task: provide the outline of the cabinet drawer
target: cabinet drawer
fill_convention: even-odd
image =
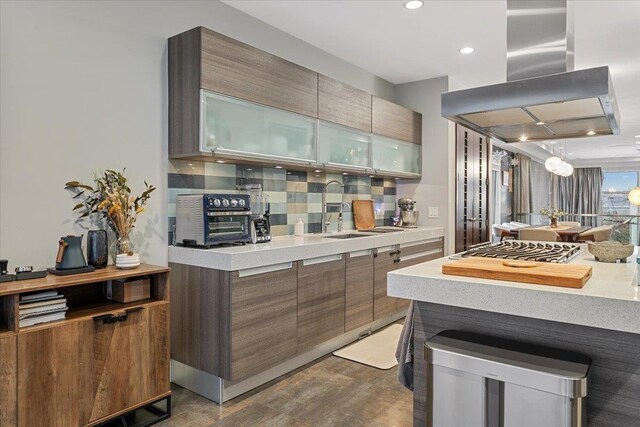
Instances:
[[[80,426],[169,392],[169,362],[168,303],[152,305],[130,313],[127,320],[108,324],[92,319],[63,322],[60,326],[20,333],[18,337],[18,403],[19,422],[21,426]]]
[[[407,243],[400,245],[400,254],[401,258],[406,256],[423,252],[431,251],[437,249],[443,249],[443,240],[444,239],[440,238],[436,240],[431,239],[427,241],[423,241]]]
[[[248,275],[244,272],[231,272],[231,380],[235,382],[267,369],[294,356],[297,350],[297,263],[282,266],[275,271]]]
[[[204,89],[317,118],[318,74],[310,70],[266,52],[204,28],[201,28],[202,65],[201,84]]]

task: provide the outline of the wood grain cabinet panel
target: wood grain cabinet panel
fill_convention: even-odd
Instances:
[[[240,277],[238,272],[231,273],[231,339],[232,381],[238,381],[265,370],[294,356],[297,351],[297,263],[294,262],[291,268],[262,274]]]
[[[298,261],[298,352],[326,341],[345,332],[345,260],[343,256],[342,259],[305,265],[305,261]]]
[[[345,303],[345,332],[349,331],[367,324],[373,321],[373,295],[374,271],[372,250],[365,254],[357,256],[348,253],[346,261],[346,280]]]
[[[417,144],[422,144],[422,115],[392,102],[373,96],[372,103],[372,133],[392,138]]]
[[[202,58],[201,87],[207,90],[317,118],[318,80],[317,73],[261,50],[207,29],[200,28],[202,36]]]
[[[92,319],[65,323],[58,326],[21,333],[18,338],[18,403],[19,425],[24,426],[80,426],[102,418],[165,393],[169,392],[169,357],[168,302],[130,313],[126,321],[107,324]]]
[[[318,79],[318,118],[324,120],[361,130],[367,132],[371,132],[371,122],[372,124],[371,112],[372,96],[367,92],[360,90],[334,79],[319,74]]]
[[[387,296],[387,273],[397,269],[397,249],[394,245],[393,249],[388,249],[383,251],[379,251],[374,261],[374,321],[383,318],[395,313],[396,309],[396,298]]]
[[[12,334],[0,334],[0,426],[13,427],[17,425],[17,358],[16,335]]]

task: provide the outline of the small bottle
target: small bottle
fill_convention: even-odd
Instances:
[[[295,236],[303,236],[304,234],[304,222],[302,219],[298,219],[298,220],[295,225]]]

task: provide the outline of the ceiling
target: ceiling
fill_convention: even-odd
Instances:
[[[427,0],[422,8],[412,11],[405,9],[402,0],[339,0],[225,0],[229,5],[387,80],[395,84],[448,75],[463,88],[504,82],[506,78],[506,0],[462,1]],[[568,140],[570,160],[595,164],[602,159],[640,162],[640,137],[640,103],[640,0],[577,0],[575,4],[575,69],[609,65],[620,110],[621,135]],[[464,46],[475,47],[475,53],[463,56],[457,51]],[[528,151],[526,144],[517,144],[521,150]]]

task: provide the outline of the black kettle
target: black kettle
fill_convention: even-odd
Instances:
[[[56,260],[55,269],[60,270],[75,269],[82,268],[87,266],[82,247],[83,234],[79,236],[71,235],[60,238]]]

